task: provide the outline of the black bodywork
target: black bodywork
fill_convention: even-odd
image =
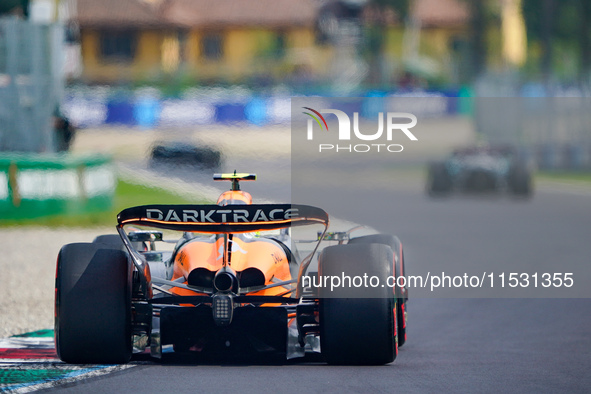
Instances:
[[[444,161],[430,163],[428,168],[427,191],[429,195],[434,196],[446,195],[452,192],[475,193],[489,193],[506,192],[521,196],[528,196],[532,194],[531,172],[526,163],[515,148],[508,146],[486,146],[484,147],[472,147],[456,150]]]
[[[222,155],[220,151],[214,148],[207,146],[197,146],[183,142],[175,142],[171,143],[161,143],[157,144],[152,147],[150,157],[151,165],[166,164],[170,165],[193,166],[215,169],[220,167],[222,163]]]

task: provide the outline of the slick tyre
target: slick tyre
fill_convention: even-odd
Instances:
[[[328,364],[361,365],[380,365],[390,363],[396,358],[397,351],[395,300],[392,293],[392,289],[385,285],[388,277],[392,274],[393,251],[389,246],[378,244],[359,244],[357,245],[340,245],[328,247],[322,251],[319,262],[319,279],[323,281],[323,277],[362,277],[366,274],[368,278],[375,277],[379,278],[379,285],[375,287],[369,286],[353,287],[320,287],[319,315],[320,323],[321,353]]]
[[[124,245],[119,235],[117,234],[103,234],[105,235],[100,235],[96,237],[93,241],[93,244],[101,244],[109,247],[115,249],[120,249],[125,250],[125,249]]]
[[[450,193],[452,188],[452,179],[450,174],[446,167],[445,163],[431,163],[428,169],[427,190],[427,194],[433,197],[438,196],[442,196]]]
[[[395,258],[394,264],[395,268],[395,277],[405,276],[406,274],[402,245],[398,237],[386,234],[375,234],[351,239],[348,244],[371,244],[373,243],[387,245],[393,250]],[[396,305],[397,323],[398,323],[397,330],[398,347],[404,346],[407,338],[407,312],[408,290],[406,286],[402,287],[395,286],[395,294],[397,301]]]
[[[509,189],[513,195],[520,197],[530,197],[532,194],[532,183],[531,174],[528,170],[525,165],[517,164],[510,171],[508,175],[508,183]]]
[[[132,353],[131,310],[131,266],[125,253],[119,249],[108,248],[101,244],[85,243],[67,244],[60,250],[57,261],[55,295],[55,339],[58,356],[65,362],[79,364],[115,364],[129,362]]]

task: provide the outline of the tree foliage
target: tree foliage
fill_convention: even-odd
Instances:
[[[14,12],[14,10],[19,9],[22,11],[23,15],[28,16],[29,0],[0,0],[0,16]]]
[[[385,43],[385,36],[387,25],[386,16],[388,10],[393,10],[402,24],[409,14],[410,0],[370,0],[366,6],[378,12],[378,16],[371,25],[365,26],[364,33],[364,42],[362,52],[368,60],[370,69],[368,82],[373,83],[378,83],[382,78],[379,63],[379,58]]]
[[[553,46],[570,46],[579,47],[575,54],[579,59],[580,68],[578,72],[582,75],[589,72],[591,67],[590,29],[591,15],[591,0],[522,0],[522,11],[526,25],[527,36],[530,43],[538,43],[542,49],[542,68],[549,74],[553,60]]]
[[[410,2],[409,0],[370,0],[369,4],[374,7],[381,11],[383,11],[389,8],[395,10],[398,15],[400,16],[400,20],[404,20],[407,16],[409,12]]]

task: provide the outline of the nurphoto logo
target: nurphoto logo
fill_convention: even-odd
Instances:
[[[332,114],[337,117],[338,125],[338,141],[345,141],[357,140],[364,141],[374,141],[375,143],[345,144],[330,144],[322,143],[318,145],[319,153],[328,151],[339,152],[350,152],[365,153],[371,151],[397,153],[402,152],[404,148],[402,145],[389,143],[391,142],[395,133],[402,132],[410,141],[418,141],[415,135],[409,130],[417,125],[417,117],[409,113],[404,113],[388,112],[385,117],[386,123],[385,143],[377,143],[380,140],[384,141],[384,112],[378,113],[378,130],[373,133],[363,133],[360,129],[358,112],[353,112],[353,127],[351,127],[351,121],[349,115],[340,110],[334,109],[322,109],[318,111],[309,107],[302,107],[307,111],[302,113],[309,116],[307,124],[307,140],[314,140],[314,125],[317,124],[321,132],[330,132],[327,121],[322,114]]]

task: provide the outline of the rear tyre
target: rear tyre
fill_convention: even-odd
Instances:
[[[117,234],[103,234],[105,235],[100,235],[96,237],[93,241],[93,244],[101,244],[116,249],[122,248],[122,250],[125,248],[123,243],[119,235]]]
[[[57,262],[55,296],[55,339],[58,356],[65,362],[79,364],[87,363],[100,364],[112,364],[125,363],[130,360],[132,352],[131,307],[131,266],[126,255],[122,250],[109,248],[102,244],[77,243],[65,245],[60,251]]]
[[[389,363],[395,359],[398,351],[396,333],[396,303],[392,293],[392,289],[385,285],[388,277],[392,274],[393,253],[390,247],[378,244],[361,244],[359,245],[340,245],[328,247],[322,251],[319,262],[319,271],[320,279],[327,276],[342,278],[346,276],[353,278],[358,276],[363,278],[366,273],[367,278],[378,277],[380,284],[375,287],[369,286],[353,287],[343,286],[334,288],[332,292],[330,287],[321,287],[319,307],[321,352],[328,364],[377,365]]]
[[[448,170],[445,163],[430,163],[428,171],[427,188],[427,192],[429,196],[441,196],[447,194],[451,191],[452,185],[452,180]]]
[[[394,264],[395,268],[395,277],[404,276],[406,275],[402,245],[398,237],[386,234],[375,234],[351,239],[348,244],[371,244],[373,243],[387,245],[393,250],[395,258]],[[408,291],[406,286],[402,287],[395,286],[395,294],[397,302],[396,304],[397,324],[398,322],[397,330],[398,348],[404,345],[407,337],[406,328],[407,319],[406,319],[408,295]]]
[[[509,189],[514,196],[526,197],[530,197],[532,193],[532,183],[531,174],[524,164],[516,164],[510,171],[508,175],[508,183]]]

